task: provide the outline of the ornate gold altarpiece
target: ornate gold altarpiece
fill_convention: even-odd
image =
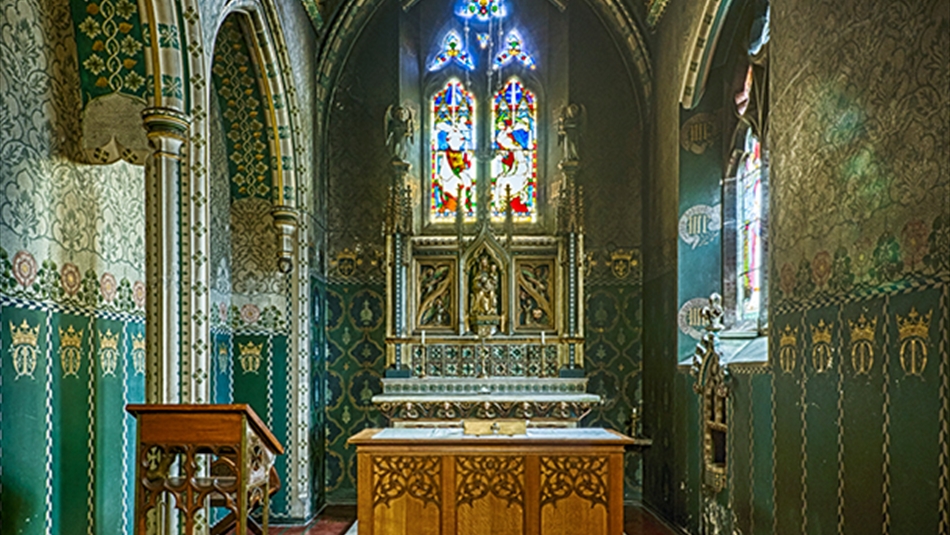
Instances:
[[[582,262],[584,252],[582,193],[572,184],[577,162],[561,163],[564,176],[557,200],[555,232],[516,234],[510,209],[504,222],[490,220],[482,201],[476,224],[465,224],[460,207],[454,225],[414,235],[412,216],[414,206],[410,188],[403,185],[409,164],[394,158],[391,194],[386,221],[387,259],[387,367],[382,393],[372,400],[396,426],[435,425],[460,425],[464,418],[514,418],[528,420],[531,426],[574,426],[600,397],[586,393],[587,381],[584,375],[584,288]]]

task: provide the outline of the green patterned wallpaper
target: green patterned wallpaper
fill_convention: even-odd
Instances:
[[[273,182],[272,173],[274,162],[265,127],[268,104],[262,99],[259,66],[256,59],[252,58],[247,39],[238,16],[229,16],[220,28],[215,45],[212,67],[212,77],[225,127],[232,198],[239,199],[250,197],[271,199]]]
[[[125,404],[144,401],[144,206],[142,169],[122,162],[107,166],[81,166],[79,110],[92,93],[80,93],[82,75],[76,63],[76,45],[70,24],[70,3],[63,1],[0,1],[0,78],[4,113],[0,113],[0,233],[0,317],[0,375],[2,379],[0,468],[3,474],[1,532],[32,534],[67,532],[130,533],[135,422],[124,410]],[[112,47],[130,34],[136,40],[136,28],[125,29],[123,14],[99,11],[86,13],[101,29],[104,49],[122,55]],[[122,84],[145,66],[137,62],[128,69],[111,64],[99,74],[108,77],[120,72]]]
[[[143,28],[138,11],[138,2],[131,0],[102,0],[95,2],[70,2],[77,48],[82,100],[83,104],[96,97],[118,92],[140,99],[144,102],[150,88],[146,78],[145,45],[148,39],[148,27]],[[162,46],[179,47],[179,40],[176,27],[162,24],[158,29]]]

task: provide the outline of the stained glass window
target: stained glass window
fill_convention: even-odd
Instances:
[[[470,54],[464,46],[460,35],[456,31],[452,30],[446,34],[443,40],[441,48],[439,52],[432,61],[429,66],[429,71],[436,71],[442,69],[453,61],[462,67],[470,70],[474,69],[474,64]]]
[[[452,79],[432,99],[431,150],[431,165],[430,210],[434,221],[453,221],[460,201],[466,219],[474,218],[476,209],[475,174],[475,102],[471,93],[466,90],[460,81]]]
[[[507,65],[514,60],[531,69],[535,69],[535,63],[533,57],[524,51],[523,39],[517,30],[511,30],[508,34],[505,39],[503,48],[496,56],[493,62],[493,68],[498,69]]]
[[[761,144],[750,128],[746,134],[745,151],[737,173],[736,181],[737,217],[737,272],[738,276],[737,295],[738,321],[758,320],[762,294],[763,253],[762,232],[763,202]]]
[[[493,18],[502,18],[507,14],[504,6],[502,0],[462,0],[456,13],[460,16],[467,19],[474,18],[483,22],[488,21]]]
[[[492,112],[493,126],[491,180],[492,190],[491,211],[494,218],[505,217],[506,208],[504,202],[509,186],[511,197],[510,203],[516,221],[534,221],[537,214],[536,202],[537,190],[537,152],[536,121],[537,115],[535,95],[513,77],[494,95]]]

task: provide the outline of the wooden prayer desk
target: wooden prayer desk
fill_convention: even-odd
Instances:
[[[195,532],[195,514],[209,503],[228,508],[236,519],[237,535],[246,535],[249,524],[248,514],[255,503],[263,502],[263,532],[267,532],[269,516],[269,501],[273,465],[276,455],[283,454],[283,447],[247,404],[219,405],[127,405],[126,410],[137,418],[135,534],[144,535],[148,518],[157,514],[162,495],[167,493],[175,497],[175,506],[182,514],[185,533],[190,535]],[[199,463],[203,464],[205,471],[199,469]]]
[[[389,428],[364,430],[348,440],[357,447],[358,467],[358,535],[623,535],[623,468],[625,447],[649,445],[649,440],[633,439],[611,430],[582,428],[568,429],[528,429],[525,435],[471,436],[456,428]]]

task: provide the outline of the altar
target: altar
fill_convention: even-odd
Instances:
[[[623,535],[623,466],[625,449],[649,446],[649,439],[634,439],[611,430],[585,428],[563,429],[527,428],[523,434],[466,435],[462,428],[389,428],[363,430],[348,441],[357,448],[358,478],[358,535]]]

